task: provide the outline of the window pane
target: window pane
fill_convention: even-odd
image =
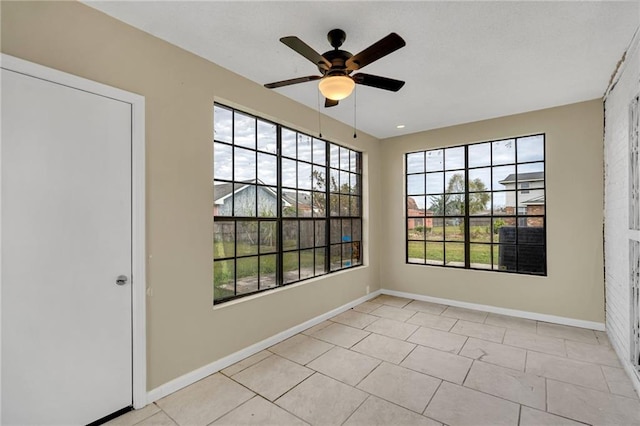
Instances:
[[[494,269],[502,271],[516,271],[517,269],[516,265],[517,261],[516,256],[516,245],[511,245],[499,244],[497,248],[498,253],[496,258],[494,250]]]
[[[496,242],[514,244],[516,243],[516,239],[515,218],[504,217],[506,218],[493,218],[493,224],[492,229],[494,234],[493,237],[493,241]]]
[[[235,256],[235,222],[219,221],[214,221],[214,259],[221,259]]]
[[[362,240],[361,227],[361,220],[359,219],[353,219],[352,222],[352,235],[353,241],[360,241]]]
[[[277,255],[273,254],[275,255],[260,256],[260,289],[272,288],[277,286],[276,272],[277,270]]]
[[[407,220],[407,230],[408,234],[407,235],[409,240],[425,240],[425,220],[421,218],[411,218]]]
[[[298,188],[305,189],[312,189],[312,171],[311,173],[312,168],[311,164],[304,163],[302,162],[298,162]]]
[[[425,216],[425,196],[411,196],[407,198],[407,216]]]
[[[352,244],[350,243],[343,243],[342,246],[342,266],[346,268],[352,266]]]
[[[341,244],[331,245],[330,252],[330,270],[333,271],[338,270],[342,268],[342,259]]]
[[[464,218],[453,218],[451,219],[446,219],[445,239],[449,241],[465,241],[464,232]]]
[[[361,215],[360,208],[361,202],[361,198],[356,196],[351,196],[350,199],[350,216],[359,216]]]
[[[425,194],[425,175],[421,174],[411,175],[407,176],[407,192],[409,195],[420,194]]]
[[[232,180],[232,146],[226,145],[219,143],[214,143],[214,179],[219,179]]]
[[[325,274],[326,272],[325,263],[326,249],[324,248],[318,248],[316,249],[315,250],[315,274],[316,276]]]
[[[539,162],[537,163],[530,163],[526,164],[518,165],[518,180],[521,181],[538,182],[544,180],[544,163]],[[532,185],[535,186],[543,186],[542,184]]]
[[[312,217],[312,198],[311,192],[307,191],[298,191],[298,200],[297,198],[298,206],[298,217]]]
[[[517,150],[518,162],[540,161],[544,160],[544,137],[540,135],[539,135],[517,139]]]
[[[240,189],[236,189],[233,196],[234,204],[234,216],[256,217],[256,185],[242,185]]]
[[[337,169],[339,169],[340,151],[340,150],[339,146],[332,144],[330,144],[330,167]]]
[[[237,255],[239,256],[257,254],[258,252],[258,221],[242,221],[237,223]]]
[[[408,263],[417,263],[424,264],[426,259],[425,248],[425,243],[422,241],[408,241]]]
[[[323,220],[318,220],[316,221],[315,222],[315,244],[317,247],[326,245],[326,222]]]
[[[431,218],[427,217],[425,221],[425,236],[427,240],[434,241],[442,241],[444,238],[444,219],[440,218]]]
[[[359,172],[359,160],[360,154],[354,151],[350,151],[350,161],[349,170],[354,173]]]
[[[426,247],[426,263],[433,265],[444,265],[444,247],[443,243],[427,242]]]
[[[491,165],[491,143],[484,143],[480,144],[474,144],[468,146],[468,152],[469,160],[468,158],[469,167],[482,167]]]
[[[341,241],[344,242],[350,242],[352,241],[351,228],[351,220],[349,219],[343,219],[342,222],[342,230]]]
[[[499,167],[495,167],[493,170],[493,185],[492,187],[494,191],[499,190],[511,190],[515,189],[515,166],[503,166]]]
[[[296,161],[285,159],[281,159],[282,169],[282,186],[291,188],[295,188],[297,183],[296,178],[297,172],[296,165]]]
[[[232,143],[232,125],[233,121],[232,116],[232,111],[226,108],[214,106],[214,139],[218,141]]]
[[[469,193],[469,215],[487,215],[491,214],[491,192],[478,192],[476,193]]]
[[[469,170],[468,174],[469,184],[469,191],[471,192],[491,190],[491,168],[481,168],[479,169],[473,169]]]
[[[287,250],[298,249],[298,220],[283,220],[283,249]]]
[[[312,199],[313,213],[313,217],[326,217],[326,194],[323,192],[315,192],[312,194],[313,200]]]
[[[349,154],[350,150],[349,149],[344,147],[340,147],[340,169],[343,171],[349,171],[350,163]],[[343,183],[342,181],[341,184]]]
[[[443,170],[443,150],[433,150],[426,152],[426,171],[439,171]]]
[[[273,253],[277,252],[277,239],[278,235],[277,228],[277,222],[265,221],[261,221],[259,225],[260,229],[260,253]]]
[[[428,173],[426,176],[426,194],[439,194],[444,192],[444,173]]]
[[[241,258],[236,261],[237,274],[236,281],[236,290],[237,294],[245,294],[254,292],[258,290],[258,257],[250,257],[248,258]]]
[[[485,242],[490,243],[492,235],[492,219],[489,217],[484,217],[480,218],[477,217],[469,219],[470,228],[469,233],[470,241],[475,242]]]
[[[492,145],[493,165],[506,164],[515,163],[515,142],[512,138],[508,140],[498,141],[493,142]]]
[[[289,252],[283,253],[283,281],[285,284],[288,283],[295,282],[299,280],[299,263],[298,259],[299,251]]]
[[[448,216],[465,215],[465,194],[450,194],[445,196],[445,204],[446,202],[445,214]]]
[[[515,214],[515,200],[516,196],[515,191],[508,191],[504,192],[493,192],[493,215],[511,215]]]
[[[470,268],[490,269],[492,268],[491,253],[491,244],[470,244]]]
[[[256,176],[256,152],[250,150],[239,148],[234,148],[234,180],[237,181],[246,182],[255,180]]]
[[[225,261],[214,261],[214,300],[221,300],[234,295],[235,269],[235,260],[227,260]]]
[[[353,194],[358,194],[360,193],[359,189],[358,180],[358,175],[354,173],[350,173],[349,178],[350,193]]]
[[[465,193],[465,177],[464,172],[457,171],[455,172],[445,172],[446,192],[449,193]]]
[[[233,184],[231,183],[222,182],[214,181],[213,194],[214,192],[214,201],[213,212],[214,216],[232,216],[233,189]]]
[[[350,180],[349,173],[344,171],[340,171],[340,191],[341,193],[345,193],[347,194],[351,192],[350,184]]]
[[[258,153],[258,178],[261,183],[268,185],[277,185],[277,157],[273,155]]]
[[[312,189],[319,191],[325,191],[326,187],[326,168],[322,167],[314,166],[313,171]]]
[[[445,170],[461,169],[465,169],[465,156],[464,147],[457,147],[453,148],[449,148],[445,149]]]
[[[313,138],[313,161],[315,164],[324,165],[326,164],[326,144],[324,141]]]
[[[407,154],[406,160],[407,162],[407,173],[423,173],[425,170],[425,152],[420,152],[418,153],[413,153]]]
[[[238,112],[234,112],[234,144],[238,146],[243,146],[254,149],[256,148],[255,140],[256,126],[256,118]]]
[[[281,135],[282,139],[281,143],[282,149],[282,155],[288,157],[292,158],[296,158],[296,132],[282,127],[281,131]]]
[[[260,186],[257,190],[258,190],[258,216],[263,217],[277,217],[277,188],[273,187],[264,187]]]
[[[524,272],[528,273],[541,274],[545,274],[545,253],[544,246],[540,245],[519,245],[518,248],[518,261],[517,259],[518,266],[517,268],[519,272]]]
[[[274,154],[277,152],[276,125],[272,123],[265,122],[258,119],[258,148],[259,150]]]
[[[314,250],[312,249],[310,250],[304,250],[300,252],[300,279],[310,278],[314,276]]]
[[[330,215],[333,216],[338,216],[339,214],[339,199],[340,199],[339,195],[335,194],[331,194],[330,197]]]
[[[359,242],[353,242],[352,245],[352,265],[358,265],[362,264],[362,256],[360,248],[361,246],[361,242],[357,241]]]
[[[298,149],[297,158],[304,161],[311,162],[311,137],[304,134],[298,133]]]
[[[445,245],[445,265],[451,266],[464,267],[465,265],[465,260],[464,243],[451,243],[447,242]]]
[[[339,171],[334,169],[330,169],[330,175],[329,190],[332,192],[339,192],[339,177],[340,173]]]
[[[545,241],[544,227],[544,219],[541,217],[528,217],[519,219],[519,222],[517,227],[518,239],[518,244],[530,244],[543,245]]]
[[[300,222],[300,248],[303,249],[314,247],[314,222],[310,220],[304,220]]]
[[[332,244],[336,244],[341,242],[341,220],[339,219],[331,219],[330,224],[330,243]]]
[[[350,212],[349,210],[350,208],[350,197],[347,195],[340,195],[340,210],[339,215],[342,216],[349,216]]]

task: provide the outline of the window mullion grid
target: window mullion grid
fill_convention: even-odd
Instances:
[[[283,285],[284,266],[283,241],[284,232],[283,231],[283,220],[282,201],[283,197],[282,182],[282,128],[278,125],[276,129],[277,179],[277,186],[276,190],[277,194],[276,205],[277,203],[276,210],[277,234],[278,238],[277,243],[277,253],[276,286],[278,287]]]
[[[330,154],[330,143],[325,142],[325,168],[326,172],[325,185],[325,253],[324,259],[325,261],[324,269],[326,274],[330,273],[330,260],[331,252],[330,229],[331,217],[330,188],[331,173]]]
[[[470,200],[468,176],[469,176],[468,169],[469,169],[468,152],[468,145],[464,147],[464,161],[465,165],[464,172],[465,194],[464,229],[464,238],[465,266],[466,270],[470,268]]]

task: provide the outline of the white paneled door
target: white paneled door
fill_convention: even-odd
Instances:
[[[2,368],[1,372],[2,424],[72,425],[89,423],[132,404],[132,104],[64,85],[3,69],[1,77],[2,98],[1,193],[1,248]]]

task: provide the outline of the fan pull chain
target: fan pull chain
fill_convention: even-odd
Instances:
[[[357,138],[356,129],[356,113],[357,95],[357,84],[355,88],[354,86],[354,124],[353,128],[354,132],[353,137],[354,139]]]
[[[318,88],[317,95],[317,104],[318,118],[319,134],[319,138],[322,138],[321,126],[321,122],[320,103],[320,92]]]

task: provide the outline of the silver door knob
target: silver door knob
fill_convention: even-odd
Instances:
[[[128,277],[124,275],[119,275],[116,280],[116,284],[121,286],[126,284],[128,280]]]

